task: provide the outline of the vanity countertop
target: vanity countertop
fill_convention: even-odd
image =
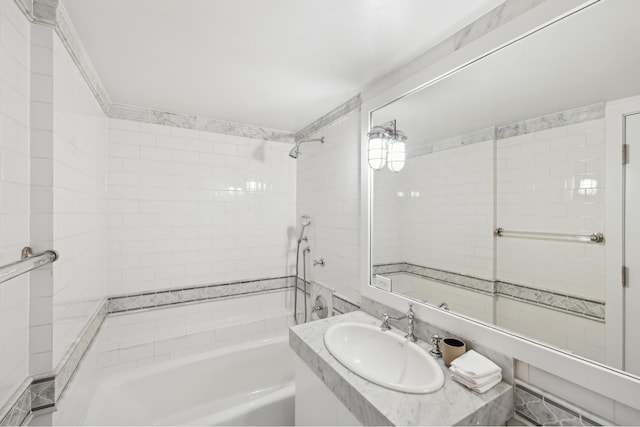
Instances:
[[[451,379],[448,371],[441,358],[437,361],[446,376],[444,386],[436,392],[428,394],[409,394],[388,389],[369,382],[346,368],[331,355],[324,344],[324,333],[332,325],[345,322],[355,322],[379,326],[379,320],[361,311],[357,311],[299,325],[290,328],[289,339],[290,347],[352,413],[363,425],[497,425],[502,424],[513,415],[513,391],[512,386],[503,382],[482,394],[471,391]],[[418,345],[428,350],[430,346],[422,341],[418,341]],[[389,333],[404,334],[404,332],[394,328]]]

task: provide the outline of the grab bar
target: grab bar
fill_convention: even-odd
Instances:
[[[56,261],[60,256],[54,250],[48,250],[34,255],[30,247],[26,247],[22,249],[21,260],[0,267],[0,283],[3,283],[20,275],[45,265]]]
[[[574,234],[556,233],[540,232],[522,231],[506,230],[502,228],[496,228],[494,231],[494,235],[500,237],[520,237],[547,240],[554,240],[589,243],[604,243],[604,236],[602,233],[598,232],[587,235]]]

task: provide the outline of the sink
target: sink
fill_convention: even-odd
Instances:
[[[324,338],[325,345],[331,354],[343,365],[351,371],[369,381],[384,387],[402,392],[419,394],[430,393],[440,389],[444,382],[444,375],[441,368],[429,353],[414,343],[391,331],[384,332],[378,327],[360,323],[347,322],[331,326],[325,333]]]

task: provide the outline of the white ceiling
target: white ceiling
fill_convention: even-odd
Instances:
[[[503,2],[503,0],[110,0],[63,0],[64,4],[103,83],[114,102],[203,116],[290,131],[297,131],[356,94],[367,84],[405,64]]]
[[[616,0],[597,3],[511,45],[422,90],[388,105],[374,113],[373,122],[377,124],[396,118],[398,127],[407,134],[409,146],[443,139],[494,126],[498,126],[592,104],[640,95],[640,38],[637,34],[640,11],[640,0]]]

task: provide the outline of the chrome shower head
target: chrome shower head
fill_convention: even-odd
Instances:
[[[301,242],[303,238],[305,228],[310,225],[311,221],[311,219],[309,215],[302,215],[300,218],[300,222],[301,228],[299,237],[298,242]]]
[[[289,153],[289,156],[294,159],[297,159],[300,153],[299,150],[300,144],[307,142],[312,142],[316,141],[319,142],[324,143],[324,136],[320,138],[309,139],[303,140],[296,142],[295,146],[293,147]]]
[[[299,154],[298,147],[299,149],[299,145],[297,144],[296,144],[289,153],[289,156],[294,159],[297,159]]]

